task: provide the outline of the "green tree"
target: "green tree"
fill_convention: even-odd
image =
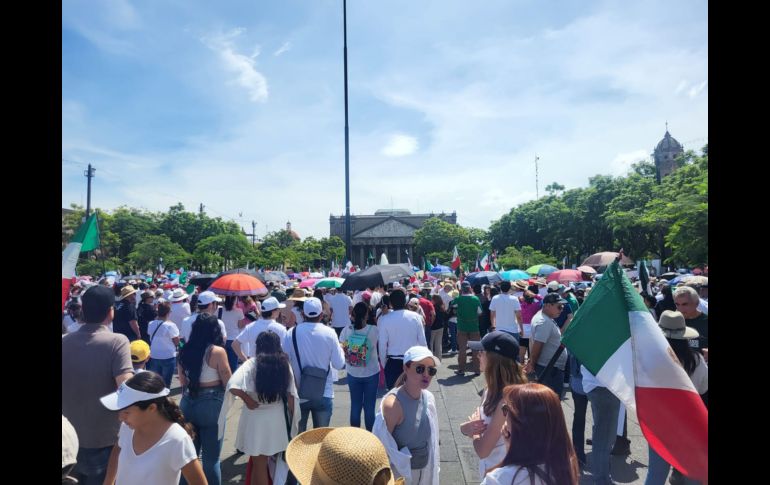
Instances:
[[[208,237],[200,241],[196,246],[194,254],[194,261],[202,267],[208,270],[216,269],[219,265],[223,265],[224,270],[242,266],[253,260],[253,249],[251,244],[243,234],[233,234],[225,233]]]
[[[557,259],[552,256],[540,252],[529,246],[524,246],[520,248],[509,246],[498,256],[498,263],[502,265],[506,270],[515,269],[519,269],[524,270],[533,265],[538,264],[542,264],[557,265]]]
[[[155,271],[161,258],[165,267],[169,269],[184,266],[189,266],[190,256],[180,245],[174,242],[166,235],[148,235],[135,245],[133,249],[128,256],[128,261],[132,266],[134,271]]]
[[[545,187],[545,191],[549,193],[549,195],[554,195],[559,192],[564,191],[565,187],[565,186],[560,184],[556,182],[554,182]]]

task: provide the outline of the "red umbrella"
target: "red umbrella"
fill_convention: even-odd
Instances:
[[[577,270],[569,269],[565,269],[563,270],[555,271],[547,276],[546,281],[558,281],[559,283],[566,284],[572,282],[582,281],[583,277],[581,271]]]
[[[319,279],[313,278],[309,278],[304,280],[299,284],[299,288],[305,288],[312,287],[316,284]]]
[[[222,276],[218,278],[209,286],[208,290],[218,294],[229,296],[267,295],[267,289],[263,283],[256,278],[250,275],[241,273],[235,273]]]

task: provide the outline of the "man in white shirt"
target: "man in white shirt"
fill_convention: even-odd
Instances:
[[[219,305],[223,300],[214,293],[210,291],[204,291],[198,296],[197,305],[198,309],[197,312],[184,319],[181,326],[180,333],[181,338],[186,342],[188,342],[192,331],[192,327],[197,318],[200,313],[208,313],[216,316]],[[222,319],[217,319],[222,333],[223,341],[227,340],[226,328]]]
[[[437,293],[441,298],[444,304],[444,308],[447,309],[449,308],[449,304],[453,299],[451,295],[454,288],[452,284],[453,283],[445,282],[442,289],[437,292]]]
[[[352,311],[353,305],[352,299],[345,294],[340,292],[335,288],[330,288],[329,293],[324,300],[329,304],[331,311],[331,325],[334,329],[338,337],[344,327],[350,325],[351,321],[350,315]]]
[[[183,321],[192,314],[190,306],[187,300],[189,295],[181,288],[176,288],[166,300],[170,301],[172,307],[168,318],[176,324],[181,334]]]
[[[394,289],[390,295],[390,301],[393,311],[387,313],[379,318],[378,323],[379,336],[378,351],[380,361],[384,368],[385,378],[387,389],[391,389],[400,375],[403,371],[403,355],[411,347],[416,345],[427,346],[424,328],[420,315],[412,311],[405,309],[406,303],[406,293],[400,289]]]
[[[256,355],[256,339],[263,331],[271,331],[277,334],[283,343],[287,332],[286,328],[275,320],[278,314],[278,310],[286,307],[286,305],[278,302],[277,298],[273,297],[269,297],[262,302],[262,311],[260,319],[247,325],[234,340],[232,346],[233,350],[238,356],[240,363]]]
[[[523,328],[520,303],[517,297],[509,293],[511,289],[511,283],[508,281],[502,281],[500,285],[501,294],[494,296],[490,303],[490,331],[498,330],[503,331],[512,335],[518,340],[523,332]]]
[[[333,381],[336,374],[331,369],[343,369],[345,365],[344,355],[335,332],[321,322],[323,310],[322,303],[318,298],[310,297],[303,303],[303,313],[306,320],[289,330],[284,339],[283,348],[288,355],[291,363],[297,388],[301,389],[302,374],[300,364],[302,368],[313,367],[328,370],[325,387],[322,398],[314,399],[305,399],[300,396],[300,403],[301,415],[299,423],[299,433],[304,432],[307,428],[308,417],[312,413],[314,428],[329,426],[333,407]]]

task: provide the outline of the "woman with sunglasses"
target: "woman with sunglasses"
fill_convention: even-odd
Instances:
[[[505,418],[502,434],[507,443],[507,451],[499,466],[489,471],[481,485],[577,485],[579,477],[578,464],[567,430],[559,397],[549,387],[536,383],[508,386],[504,389],[502,411]]]
[[[403,372],[396,382],[394,387],[383,397],[375,421],[373,432],[385,446],[391,466],[397,478],[403,477],[407,485],[439,485],[439,467],[438,420],[434,396],[427,389],[436,373],[440,362],[426,346],[414,346],[405,351],[403,362]]]
[[[473,438],[473,449],[479,457],[480,480],[483,480],[488,471],[500,463],[506,452],[506,444],[501,432],[505,419],[503,412],[503,390],[507,385],[522,384],[527,382],[522,366],[516,361],[519,355],[519,344],[514,336],[504,331],[489,332],[481,341],[467,343],[472,350],[479,351],[480,367],[484,372],[486,387],[482,396],[481,404],[467,421],[460,426],[461,434]]]

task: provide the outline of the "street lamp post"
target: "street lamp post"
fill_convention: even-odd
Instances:
[[[343,48],[344,64],[344,95],[345,117],[345,203],[346,207],[345,230],[346,261],[352,261],[351,235],[350,204],[349,181],[349,136],[348,113],[348,88],[347,65],[347,46],[346,23],[346,0],[343,0],[343,26],[344,44]]]

